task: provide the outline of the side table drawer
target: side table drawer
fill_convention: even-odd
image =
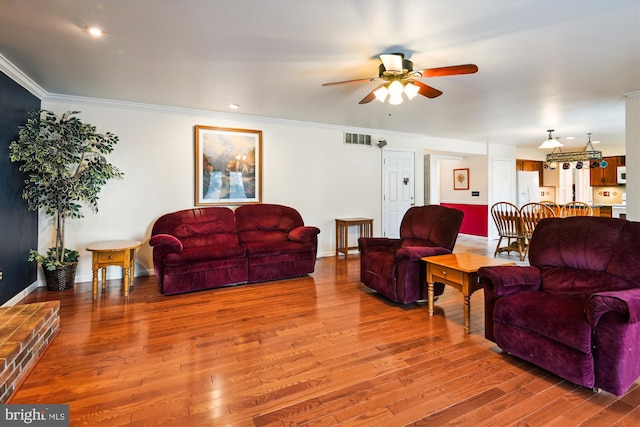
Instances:
[[[453,269],[437,265],[430,265],[430,272],[433,276],[435,281],[437,281],[435,278],[439,278],[447,280],[458,284],[462,284],[463,280],[463,272]]]
[[[98,263],[124,263],[124,255],[125,255],[124,251],[111,251],[107,252],[97,252]]]

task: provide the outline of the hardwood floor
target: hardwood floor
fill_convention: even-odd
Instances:
[[[121,281],[111,281],[95,303],[92,299],[91,283],[81,283],[64,292],[49,292],[41,287],[22,301],[61,300],[61,332],[8,403],[69,403],[71,425],[140,426],[356,426],[435,426],[450,425],[473,426],[634,426],[640,424],[640,388],[637,382],[622,399],[602,391],[598,395],[506,354],[484,338],[482,290],[473,294],[471,302],[471,334],[464,335],[462,296],[449,287],[436,303],[436,316],[428,318],[426,305],[396,306],[375,295],[359,282],[359,256],[351,254],[348,259],[320,258],[313,276],[167,297],[159,294],[154,277],[138,277],[129,298],[124,299]],[[494,243],[478,237],[460,236],[455,252],[470,251],[493,255]],[[517,261],[518,255],[499,255]]]

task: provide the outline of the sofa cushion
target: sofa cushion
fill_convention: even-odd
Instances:
[[[286,206],[267,204],[251,204],[238,207],[235,212],[236,224],[239,242],[243,245],[248,242],[257,242],[271,240],[285,241],[289,240],[289,232],[293,229],[304,225],[302,218],[298,212],[294,209]]]
[[[314,252],[315,246],[311,243],[302,243],[286,240],[267,240],[265,241],[256,241],[243,243],[243,246],[246,250],[247,256],[250,258],[254,257],[269,256],[281,254],[298,253],[306,251]]]
[[[584,300],[575,299],[540,291],[523,291],[497,299],[495,303],[493,317],[494,323],[507,324],[548,338],[590,355],[591,347],[591,328],[584,314]]]
[[[163,260],[165,266],[179,266],[215,260],[237,258],[241,258],[245,257],[246,250],[240,246],[230,245],[213,245],[207,246],[186,248],[180,253],[171,253],[166,255]]]

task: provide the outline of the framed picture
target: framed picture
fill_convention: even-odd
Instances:
[[[462,168],[460,169],[454,169],[453,172],[454,190],[469,190],[469,168]]]
[[[222,205],[236,205],[261,202],[262,180],[262,130],[253,130],[226,128],[195,125],[195,206]]]

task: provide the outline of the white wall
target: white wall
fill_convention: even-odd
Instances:
[[[469,204],[487,204],[488,200],[488,169],[487,156],[466,156],[460,160],[442,159],[440,166],[440,195],[442,203]],[[469,168],[469,190],[454,190],[453,185],[453,169]],[[478,191],[480,196],[472,196],[472,191]]]
[[[83,250],[92,242],[116,239],[136,239],[144,242],[137,259],[137,274],[153,274],[152,253],[148,241],[153,223],[161,214],[194,207],[194,125],[202,125],[263,130],[263,202],[289,205],[299,210],[306,224],[318,226],[320,230],[318,256],[333,256],[335,248],[335,217],[370,217],[374,219],[374,235],[381,235],[381,149],[374,147],[343,145],[343,131],[372,134],[375,141],[384,136],[388,143],[387,148],[415,150],[417,159],[422,158],[427,143],[422,135],[405,134],[338,127],[280,120],[124,103],[60,96],[50,96],[43,100],[42,107],[59,113],[70,110],[78,110],[82,119],[97,126],[99,132],[111,131],[120,137],[120,141],[108,160],[124,172],[124,180],[109,181],[100,194],[98,214],[85,209],[85,218],[67,222],[67,246],[81,251],[76,281],[91,281],[91,254]],[[52,231],[50,218],[41,215],[39,245],[41,251],[52,245]],[[423,204],[423,181],[417,181],[416,203]],[[120,268],[108,268],[108,278],[121,278]],[[423,162],[416,162],[416,176],[423,176]]]
[[[627,189],[627,220],[640,221],[640,91],[636,91],[631,93],[625,94],[625,102],[626,110],[625,114],[626,120],[625,124],[626,152],[627,178],[626,191]]]

